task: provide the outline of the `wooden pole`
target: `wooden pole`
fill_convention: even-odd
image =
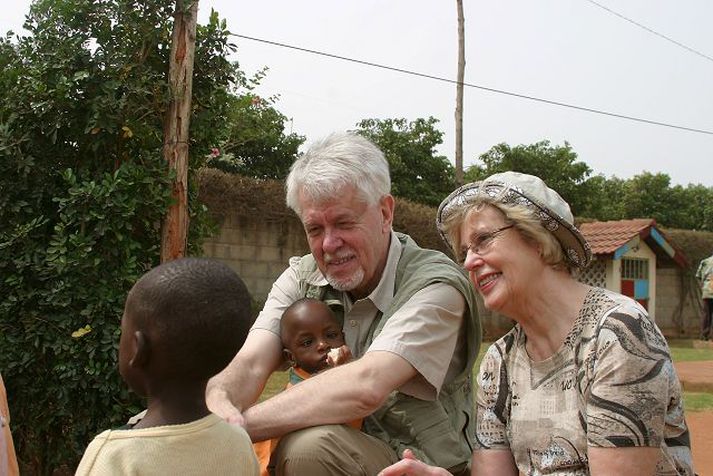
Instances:
[[[198,0],[176,0],[169,69],[169,84],[171,97],[164,123],[164,136],[163,155],[170,169],[175,171],[175,177],[172,187],[173,202],[168,211],[162,227],[161,256],[161,263],[185,256],[187,244],[188,221],[187,182],[189,143],[189,130],[191,110],[192,88],[198,4]]]
[[[455,119],[455,179],[458,186],[462,185],[464,180],[463,163],[463,103],[465,59],[464,30],[464,21],[463,4],[462,0],[456,0],[457,5],[458,27],[458,60],[457,83],[457,89]]]

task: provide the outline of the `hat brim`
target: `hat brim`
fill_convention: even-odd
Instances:
[[[555,236],[560,244],[569,263],[575,267],[582,269],[587,267],[591,261],[592,257],[590,246],[579,230],[572,224],[533,197],[528,195],[519,187],[499,181],[482,181],[463,185],[454,191],[442,201],[437,211],[436,224],[440,236],[449,247],[453,247],[444,231],[443,226],[445,222],[453,213],[474,202],[480,198],[484,198],[488,201],[525,207],[535,214],[544,228]]]

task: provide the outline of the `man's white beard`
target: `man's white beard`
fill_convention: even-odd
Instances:
[[[335,289],[339,291],[350,291],[354,289],[359,286],[362,282],[364,278],[364,271],[362,267],[359,267],[352,275],[342,280],[338,280],[334,277],[328,274],[327,274],[326,278],[329,284]]]

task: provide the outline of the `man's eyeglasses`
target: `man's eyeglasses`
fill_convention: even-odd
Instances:
[[[461,250],[461,262],[465,261],[466,255],[469,250],[476,254],[481,255],[481,256],[487,253],[495,238],[505,231],[515,226],[513,223],[494,230],[476,235],[466,247]]]

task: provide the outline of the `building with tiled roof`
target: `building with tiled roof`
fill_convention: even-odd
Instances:
[[[642,304],[655,320],[657,312],[657,277],[661,268],[683,268],[687,266],[687,260],[681,251],[677,249],[658,227],[654,219],[633,219],[614,221],[585,223],[578,227],[592,248],[593,259],[592,263],[579,278],[589,284],[606,288],[634,298]]]

